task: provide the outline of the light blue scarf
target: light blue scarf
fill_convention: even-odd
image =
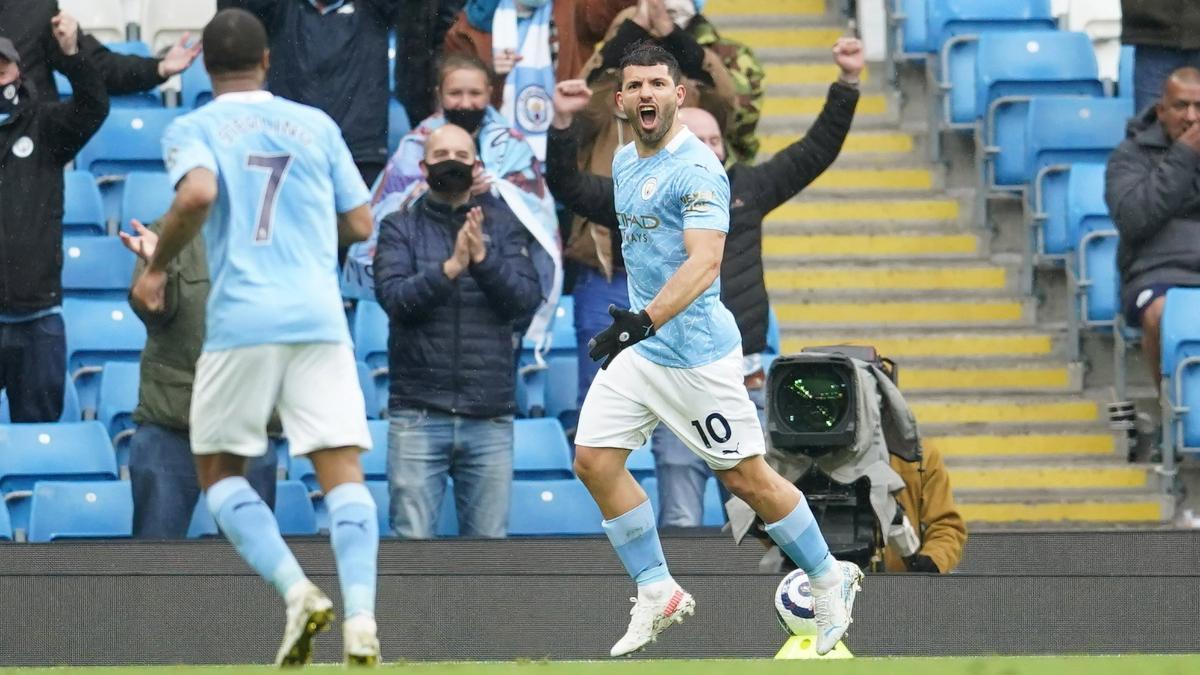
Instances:
[[[552,1],[535,10],[530,18],[522,39],[514,0],[501,0],[494,16],[492,36],[493,56],[512,49],[522,57],[505,79],[501,112],[526,138],[539,160],[545,160],[546,136],[553,117],[552,98],[555,82],[550,43],[550,20],[553,8]]]

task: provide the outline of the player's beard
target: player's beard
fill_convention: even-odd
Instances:
[[[646,130],[642,127],[640,116],[636,105],[632,114],[627,110],[627,114],[633,122],[632,126],[642,144],[648,147],[656,147],[663,138],[669,133],[673,126],[677,112],[677,107],[673,98],[659,107],[657,125],[654,129]]]

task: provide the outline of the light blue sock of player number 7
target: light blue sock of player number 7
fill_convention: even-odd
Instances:
[[[297,561],[282,539],[273,513],[243,477],[227,477],[207,489],[206,496],[209,509],[221,530],[249,565],[261,576],[274,585],[281,596],[285,596],[289,588],[306,578]]]
[[[805,498],[801,497],[798,505],[784,519],[766,525],[766,532],[800,569],[804,570],[811,580],[821,576],[833,569],[834,559]]]
[[[643,586],[668,579],[670,576],[657,530],[654,512],[649,499],[629,511],[611,520],[605,520],[602,524],[604,530],[626,570],[639,586]]]
[[[361,483],[342,483],[325,495],[325,503],[329,511],[331,527],[331,543],[335,555],[344,604],[344,613],[347,618],[360,613],[374,614],[375,609],[379,531],[376,506],[368,489]]]

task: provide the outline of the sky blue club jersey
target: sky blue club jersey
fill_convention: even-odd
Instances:
[[[164,159],[174,186],[189,172],[202,167],[217,175],[219,195],[204,227],[211,281],[204,351],[273,343],[350,342],[337,275],[337,216],[369,202],[369,193],[336,124],[322,111],[258,91],[226,94],[173,122],[163,137]]]
[[[634,142],[619,149],[613,159],[615,202],[628,281],[631,308],[636,312],[645,309],[687,257],[684,242],[684,229],[703,229],[729,232],[729,178],[714,153],[685,127],[664,148],[650,158],[639,158]],[[640,354],[652,362],[668,367],[689,368],[702,366],[724,357],[740,344],[740,334],[733,316],[721,302],[719,277],[690,305],[659,329],[656,335],[633,346]]]

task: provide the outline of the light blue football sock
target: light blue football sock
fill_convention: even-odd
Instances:
[[[612,520],[605,520],[602,524],[604,530],[626,570],[639,587],[669,579],[670,575],[657,531],[654,511],[648,498],[645,502]]]
[[[210,487],[206,494],[208,507],[221,530],[243,558],[259,575],[274,585],[279,594],[285,597],[288,590],[306,577],[295,558],[281,537],[277,522],[272,512],[242,476],[224,478]]]
[[[766,532],[772,539],[800,569],[804,570],[811,580],[824,575],[832,570],[835,561],[807,503],[802,494],[798,506],[780,521],[766,525]]]
[[[366,486],[361,483],[342,483],[325,495],[325,503],[328,508],[331,526],[331,543],[335,555],[344,604],[344,614],[347,618],[360,613],[374,615],[376,598],[377,564],[379,529],[375,502]]]

